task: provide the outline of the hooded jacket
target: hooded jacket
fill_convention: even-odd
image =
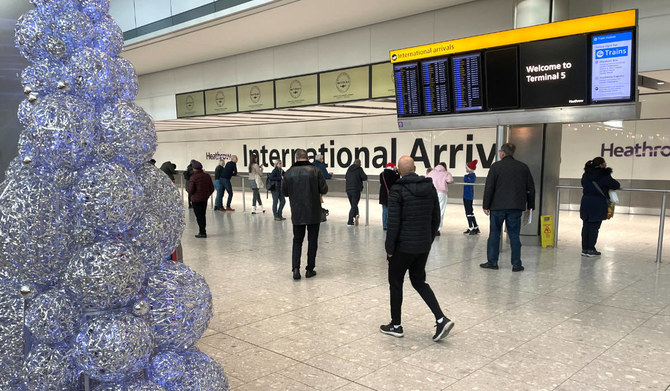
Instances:
[[[581,180],[581,184],[583,188],[583,194],[580,206],[580,218],[585,221],[594,222],[602,221],[606,219],[609,200],[609,190],[616,190],[620,188],[620,183],[612,178],[612,169],[608,167],[604,168],[597,167],[597,168],[590,167],[586,168]],[[595,181],[598,185],[603,193],[600,192],[593,183]]]
[[[363,188],[363,181],[367,181],[367,176],[364,172],[360,165],[352,164],[348,169],[345,176],[346,182],[346,192],[361,192]]]
[[[429,252],[440,222],[440,211],[437,193],[430,179],[414,174],[409,174],[397,180],[391,189],[388,201],[388,210],[387,233],[385,245],[387,254],[394,254],[398,251],[411,254],[420,254]]]
[[[175,174],[177,173],[176,169],[176,165],[170,161],[166,161],[161,165],[160,170],[163,171],[173,182],[175,179]]]
[[[214,191],[213,183],[210,175],[206,173],[199,169],[194,169],[194,171],[190,178],[188,187],[187,191],[191,196],[191,202],[206,202],[210,196]]]
[[[282,185],[282,191],[283,195],[289,197],[291,212],[291,220],[293,225],[304,225],[319,224],[321,221],[321,206],[320,195],[326,194],[328,190],[328,186],[321,170],[313,165],[308,161],[297,161],[286,171]]]
[[[442,165],[438,165],[425,177],[431,178],[435,187],[437,192],[442,193],[448,193],[448,184],[453,183],[454,181],[452,174],[447,171]]]

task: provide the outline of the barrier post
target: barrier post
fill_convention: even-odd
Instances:
[[[366,224],[364,225],[369,226],[369,181],[366,181],[366,223]]]
[[[246,210],[245,190],[244,179],[244,177],[239,177],[241,178],[242,190],[242,201],[243,207],[242,211],[245,212]]]
[[[657,249],[656,263],[660,265],[661,261],[664,230],[664,225],[666,213],[666,207],[667,193],[663,191],[662,196],[662,200],[660,216],[659,235]]]
[[[557,249],[558,237],[558,226],[559,222],[560,206],[560,189],[561,188],[557,187],[556,196],[556,207],[555,212],[556,220],[555,218],[556,223],[555,225],[553,241],[553,247]]]

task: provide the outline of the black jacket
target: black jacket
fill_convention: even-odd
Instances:
[[[280,191],[282,190],[281,185],[282,187],[282,177],[284,176],[285,172],[284,170],[278,167],[275,167],[268,177],[268,181],[269,181],[268,185],[273,184],[274,186],[271,191]],[[270,186],[266,186],[269,190],[270,190]]]
[[[169,161],[166,161],[161,165],[160,170],[164,172],[172,181],[175,181],[175,174],[177,173],[175,164]]]
[[[505,156],[503,159],[491,165],[486,180],[482,207],[486,210],[494,210],[511,209],[518,210],[535,209],[535,190],[533,178],[527,165],[521,162],[516,160],[511,156]]]
[[[363,188],[363,181],[367,181],[367,176],[360,165],[354,165],[349,166],[345,176],[346,184],[346,191],[360,192]]]
[[[615,190],[620,188],[620,183],[612,178],[612,169],[608,167],[604,168],[592,168],[590,167],[585,169],[585,172],[582,177],[581,182],[583,189],[583,194],[580,206],[580,218],[585,221],[594,222],[602,221],[606,219],[609,200],[609,190]],[[598,184],[603,193],[598,190],[593,183],[594,181]]]
[[[393,184],[400,178],[398,173],[395,170],[385,169],[379,175],[380,182],[379,199],[379,204],[387,205],[388,201],[388,194]]]
[[[321,210],[320,195],[326,194],[328,190],[328,186],[321,170],[307,161],[297,161],[286,171],[282,185],[282,193],[289,198],[291,210],[291,220],[294,225],[302,225],[319,224],[321,221]]]
[[[237,166],[235,162],[231,161],[229,161],[225,166],[220,176],[220,178],[224,178],[230,180],[232,177],[237,175]]]
[[[388,212],[387,233],[385,245],[387,254],[394,254],[398,251],[411,254],[420,254],[429,252],[440,222],[440,208],[437,193],[431,179],[414,174],[410,174],[397,180],[390,192],[388,200]]]

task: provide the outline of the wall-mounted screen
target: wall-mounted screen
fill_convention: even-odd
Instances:
[[[631,31],[594,35],[591,39],[591,65],[592,69],[591,82],[591,95],[593,103],[610,101],[631,100],[634,96],[632,77],[633,55],[633,35]]]
[[[578,35],[519,44],[519,55],[521,104],[521,108],[533,108],[583,105],[588,103],[587,71],[588,35]]]
[[[453,80],[454,90],[454,111],[458,112],[467,111],[479,110],[483,109],[481,57],[481,53],[476,53],[472,54],[455,56],[452,59]]]
[[[398,64],[394,66],[394,72],[396,96],[397,111],[398,117],[411,116],[417,116],[422,114],[420,102],[419,85],[419,69],[417,63],[406,63],[402,64]]]
[[[421,70],[423,105],[425,114],[440,114],[449,113],[451,109],[449,66],[449,58],[442,58],[440,59],[423,61],[421,64]]]
[[[519,108],[518,77],[518,51],[516,46],[498,49],[487,50],[484,55],[485,68],[486,94],[486,107],[491,110],[514,109]]]

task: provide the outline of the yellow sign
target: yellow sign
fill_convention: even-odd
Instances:
[[[373,98],[388,97],[395,96],[393,68],[391,63],[384,63],[382,64],[376,64],[371,66],[372,80],[372,90],[371,97]]]
[[[197,116],[201,116],[205,114],[203,93],[202,91],[192,92],[193,93],[177,94],[176,96],[176,100],[177,118],[190,117]]]
[[[544,248],[548,246],[554,247],[554,234],[553,215],[544,215],[540,217],[541,225],[541,246]]]
[[[390,51],[391,63],[410,61],[444,55],[527,42],[600,31],[637,26],[637,10],[623,11],[545,24],[454,40]]]
[[[274,108],[274,92],[273,81],[266,81],[268,82],[255,83],[239,86],[238,87],[238,107],[240,112],[245,111],[250,111],[268,109]]]
[[[325,103],[369,99],[370,89],[369,66],[361,66],[363,67],[352,68],[329,72],[319,74],[320,88],[320,103]]]
[[[209,115],[229,113],[233,113],[237,112],[237,93],[235,87],[228,87],[226,88],[222,88],[205,91],[205,100],[206,114]]]
[[[275,85],[276,107],[279,108],[312,105],[318,104],[318,89],[317,74],[305,76],[288,78],[275,81]]]

